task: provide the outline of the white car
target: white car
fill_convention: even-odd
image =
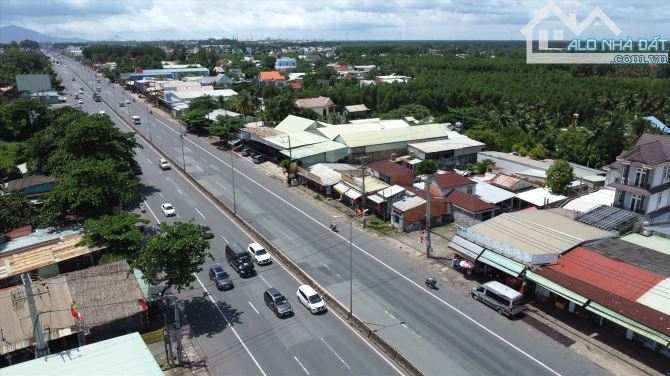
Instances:
[[[165,159],[161,158],[160,160],[159,158],[159,166],[162,170],[166,170],[171,169],[171,164]]]
[[[269,254],[260,244],[256,243],[251,243],[248,247],[248,252],[253,261],[259,265],[263,265],[270,264],[272,261]]]
[[[311,286],[307,285],[301,285],[298,289],[296,294],[298,299],[311,313],[315,314],[327,310],[326,304],[320,296]]]
[[[163,211],[164,215],[168,217],[170,216],[174,216],[176,215],[176,211],[173,206],[169,203],[163,203],[165,204],[161,204],[161,210]]]
[[[78,102],[78,104],[82,104],[85,102],[81,99],[79,99]]]
[[[125,102],[126,104],[130,104],[130,100],[126,99]]]
[[[99,114],[105,114],[107,113],[103,110],[101,110],[100,109]]]

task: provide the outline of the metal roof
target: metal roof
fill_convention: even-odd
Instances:
[[[484,182],[478,182],[475,187],[474,194],[483,200],[495,204],[499,203],[515,197],[516,195],[511,192]]]
[[[585,248],[609,258],[617,261],[626,263],[645,270],[654,273],[670,278],[670,254],[662,253],[646,247],[631,243],[627,241],[619,239],[609,239],[607,240],[594,242],[584,245]]]
[[[577,198],[569,202],[562,207],[566,209],[582,213],[587,212],[599,206],[604,205],[611,206],[614,202],[616,190],[609,188],[604,188],[599,190]]]
[[[413,143],[408,144],[408,147],[411,147],[425,153],[432,153],[474,147],[482,147],[486,145],[481,142],[471,139],[467,136],[461,135],[456,132],[451,132],[448,139]]]
[[[47,74],[32,74],[22,75],[20,74],[15,76],[17,88],[18,92],[26,91],[30,92],[45,91],[51,91],[53,90],[50,76]]]
[[[485,249],[480,255],[477,260],[513,276],[518,277],[522,273],[526,266],[522,264],[502,255],[487,249]]]
[[[355,105],[345,106],[346,111],[350,113],[361,112],[370,110],[363,104],[358,104],[360,105]]]
[[[415,196],[404,199],[393,204],[393,207],[403,212],[422,205],[426,202],[423,198],[416,196]]]
[[[86,376],[90,375],[103,376],[129,375],[162,376],[163,372],[155,360],[139,333],[133,333],[49,355],[4,368],[1,373],[6,376],[53,375]]]
[[[524,192],[518,193],[516,197],[521,200],[529,203],[536,206],[541,207],[560,201],[564,200],[568,197],[552,193],[548,188],[536,188]]]
[[[333,185],[337,183],[341,180],[341,173],[331,168],[324,164],[320,163],[312,166],[308,168],[309,172],[320,178],[321,184],[325,186],[329,185]]]
[[[638,234],[630,234],[619,238],[622,240],[630,243],[639,245],[643,247],[655,250],[655,251],[670,255],[670,239],[659,236],[649,236],[649,237]]]
[[[660,130],[665,133],[670,134],[670,127],[667,126],[662,122],[660,120],[653,116],[646,116],[648,117],[644,117],[644,119],[649,121],[654,127],[659,129]]]
[[[339,151],[342,152],[338,154],[332,159],[335,161],[343,158],[348,155],[348,148],[344,145],[338,142],[327,140],[325,141],[293,148],[290,152],[287,150],[282,150],[281,153],[286,156],[291,156],[295,159],[300,159],[320,154]]]
[[[265,140],[275,145],[279,145],[286,149],[291,148],[298,148],[302,146],[316,144],[331,140],[308,131],[293,131],[286,134],[275,135],[264,137]],[[346,147],[340,143],[337,144]],[[333,143],[328,145],[334,145]]]
[[[588,240],[612,238],[615,234],[582,224],[552,209],[522,212],[506,213],[483,222],[466,229],[459,229],[459,235],[462,231],[465,237],[472,241],[510,256],[521,261],[535,263],[545,263],[550,262],[560,254]],[[544,255],[553,257],[546,258],[538,257]]]
[[[451,240],[448,246],[458,251],[462,254],[469,256],[475,259],[484,251],[484,248],[479,245],[457,235],[455,235]]]
[[[400,128],[396,128],[377,130],[364,131],[352,133],[341,134],[335,138],[350,147],[357,147],[397,143],[406,143],[414,141],[443,138],[446,138],[449,132],[445,124],[430,124],[428,125],[423,125]]]
[[[496,151],[483,151],[478,153],[478,161],[485,159],[491,159],[496,162],[496,166],[504,170],[510,174],[519,171],[524,170],[529,168],[547,171],[554,161],[550,159],[542,160],[535,160],[527,157]],[[603,174],[604,171],[572,163],[569,163],[573,168],[574,175],[579,178],[586,176]]]
[[[620,232],[629,228],[638,220],[639,215],[629,211],[611,206],[601,205],[583,214],[578,215],[575,220],[604,230]]]
[[[288,115],[285,119],[280,122],[274,129],[284,132],[288,133],[298,131],[304,131],[308,129],[316,127],[318,123],[316,121],[292,115]]]

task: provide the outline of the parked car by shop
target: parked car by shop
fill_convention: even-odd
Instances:
[[[511,317],[519,313],[523,310],[523,295],[519,292],[497,281],[490,281],[472,289],[471,291],[471,295],[473,299],[480,301],[494,308],[499,314]]]

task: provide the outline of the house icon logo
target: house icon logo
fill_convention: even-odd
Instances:
[[[623,50],[619,50],[619,53],[606,53],[615,50],[610,48],[613,43],[618,47],[620,40],[608,39],[597,41],[591,38],[587,51],[580,50],[567,52],[561,52],[563,49],[549,47],[549,41],[565,41],[566,28],[576,39],[590,26],[605,26],[614,37],[619,36],[623,31],[598,7],[594,8],[582,21],[578,22],[575,14],[567,14],[552,0],[547,3],[520,31],[526,37],[526,48],[527,64],[595,64],[604,63],[609,64],[616,60],[616,55],[621,55]],[[551,30],[538,26],[543,22],[554,17],[558,18],[564,28],[556,28]],[[534,51],[534,44],[537,40],[538,51]],[[664,56],[667,64],[667,54],[666,52]],[[645,55],[635,52],[638,56]],[[596,53],[597,47],[602,47]],[[663,63],[662,59],[658,63]],[[652,54],[658,56],[660,54]]]

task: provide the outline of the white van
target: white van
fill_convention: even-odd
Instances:
[[[139,116],[132,116],[132,120],[133,124],[141,124],[141,121]]]
[[[471,294],[473,299],[481,301],[495,309],[500,314],[510,317],[520,313],[523,309],[523,295],[517,291],[497,281],[490,281],[472,289]]]

